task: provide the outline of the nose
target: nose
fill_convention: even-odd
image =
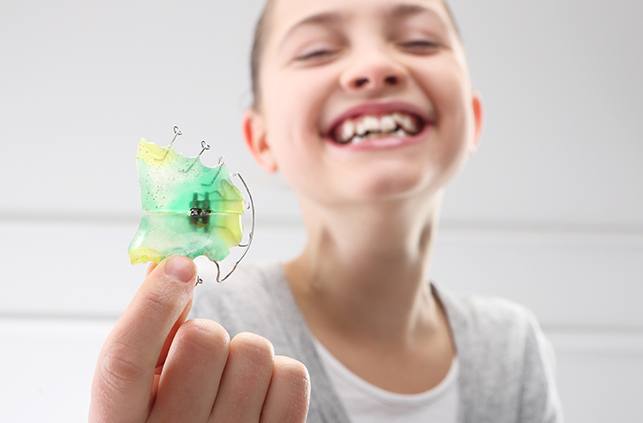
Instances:
[[[358,63],[352,66],[345,71],[341,78],[341,84],[344,89],[349,92],[361,93],[378,92],[396,88],[402,86],[406,79],[406,73],[402,67],[387,57],[380,56],[378,57],[373,57],[369,60]]]

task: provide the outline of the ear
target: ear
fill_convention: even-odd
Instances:
[[[268,172],[273,173],[277,171],[278,167],[270,146],[267,140],[265,124],[263,116],[253,109],[249,109],[244,113],[243,120],[243,132],[246,145],[254,157],[258,164]]]
[[[483,124],[484,116],[483,106],[480,92],[476,90],[473,94],[472,99],[472,109],[474,117],[474,135],[473,144],[471,145],[470,154],[476,152],[479,147]]]

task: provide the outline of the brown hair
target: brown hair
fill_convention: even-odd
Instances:
[[[266,35],[269,31],[269,18],[274,4],[274,0],[266,0],[264,7],[256,23],[255,27],[251,53],[251,59],[250,63],[251,69],[251,78],[252,108],[258,109],[260,102],[260,95],[261,91],[259,81],[259,75],[260,67],[263,57],[264,46]],[[462,39],[461,33],[454,15],[449,5],[447,0],[441,0],[447,11],[450,19],[461,42]]]

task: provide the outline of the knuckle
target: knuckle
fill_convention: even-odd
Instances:
[[[309,375],[306,366],[301,362],[295,359],[289,357],[283,356],[275,356],[275,371],[282,376],[289,378],[304,379],[309,380]]]
[[[177,331],[177,338],[180,343],[187,345],[191,348],[209,354],[215,351],[226,351],[230,342],[230,337],[227,331],[219,324],[211,320],[201,319],[187,320]]]
[[[175,308],[174,303],[172,300],[172,296],[168,294],[165,290],[151,290],[145,294],[142,300],[142,306],[147,314],[152,315],[164,315],[169,313]]]
[[[131,353],[131,349],[122,344],[113,344],[105,353],[102,358],[102,362],[100,368],[101,380],[108,386],[117,390],[122,390],[129,385],[136,383],[147,375],[147,369],[137,362]]]
[[[241,357],[258,365],[267,366],[273,366],[274,349],[272,343],[267,339],[258,335],[247,332],[242,332],[235,336],[230,343],[230,351],[233,355]]]
[[[305,365],[299,361],[285,356],[275,356],[274,363],[273,377],[280,379],[287,385],[298,391],[308,391],[310,387],[310,377],[307,369]]]

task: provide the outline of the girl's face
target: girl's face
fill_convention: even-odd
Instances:
[[[480,99],[472,90],[463,49],[443,4],[438,0],[275,0],[267,22],[267,30],[259,76],[261,91],[258,110],[249,110],[243,120],[247,144],[259,162],[270,171],[280,170],[297,194],[320,205],[334,206],[394,200],[435,193],[442,188],[477,145],[481,128],[482,114]]]

